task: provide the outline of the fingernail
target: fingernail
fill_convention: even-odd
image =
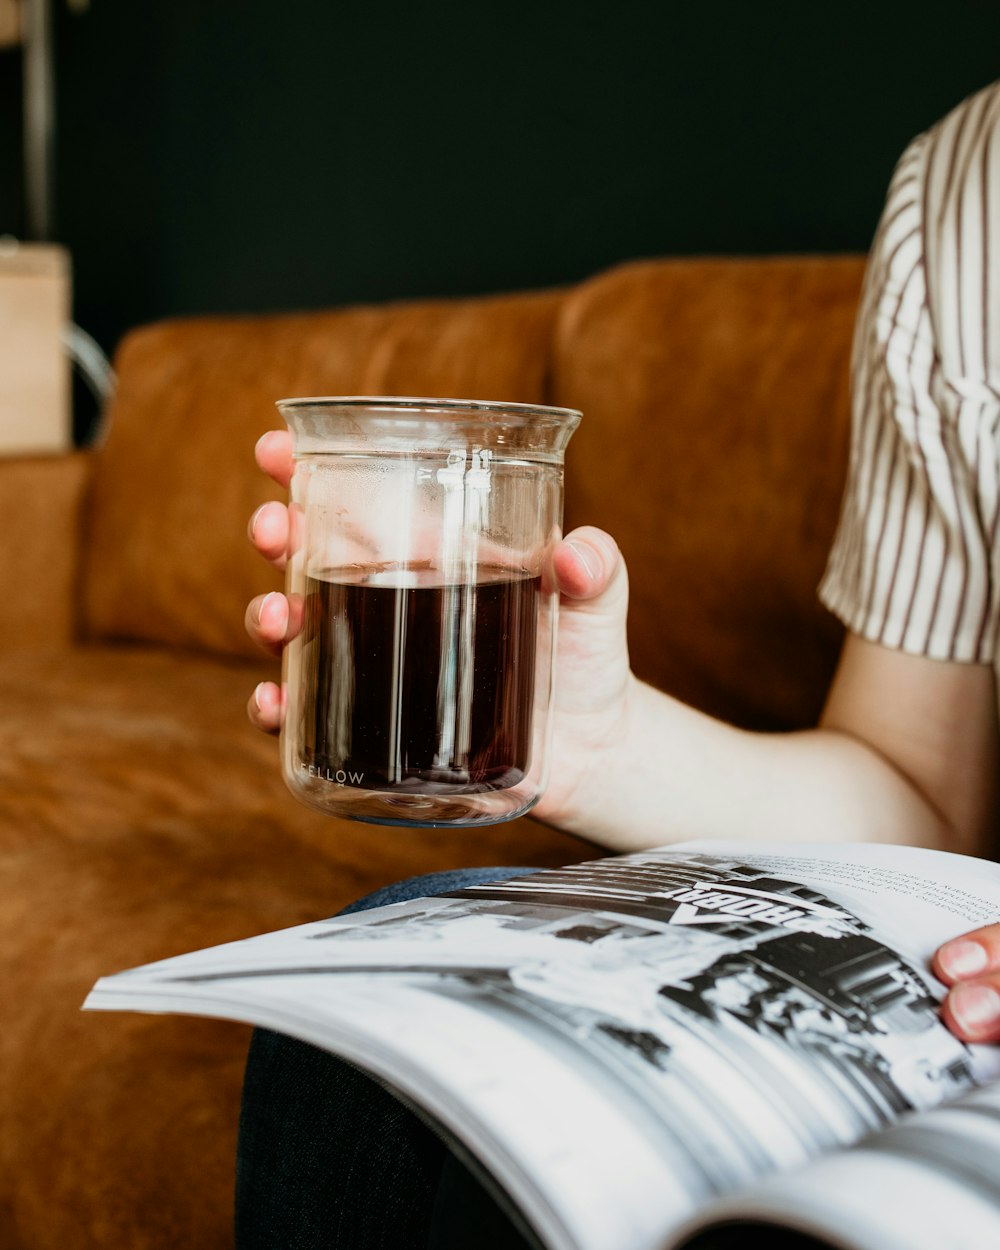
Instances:
[[[279,592],[273,591],[266,594],[260,601],[257,611],[256,617],[258,625],[262,624],[262,620],[269,601],[277,597]]]
[[[601,570],[600,563],[594,552],[589,548],[575,540],[569,539],[566,545],[573,549],[586,571],[591,580],[595,580],[599,577]]]
[[[255,688],[253,692],[253,697],[255,705],[258,711],[262,711],[262,694],[264,683],[260,682]]]
[[[259,437],[255,444],[254,451],[256,453],[264,441],[268,439],[273,431],[267,431]]]
[[[986,969],[988,960],[986,951],[979,943],[962,939],[945,944],[938,952],[938,961],[942,970],[955,980],[976,975]]]
[[[252,514],[248,524],[248,534],[251,541],[253,540],[257,523],[260,515],[267,505],[262,503]]]
[[[953,1015],[964,1031],[977,1032],[1000,1022],[1000,993],[987,985],[961,984],[953,989],[949,996],[949,1004]]]

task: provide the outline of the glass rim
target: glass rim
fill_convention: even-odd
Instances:
[[[582,412],[571,408],[536,404],[441,397],[337,395],[328,396],[295,397],[276,400],[275,405],[282,414],[301,409],[323,407],[331,409],[365,407],[381,411],[386,414],[407,414],[422,410],[437,413],[502,416],[524,419],[537,418],[547,419],[559,424],[578,424],[582,418]]]

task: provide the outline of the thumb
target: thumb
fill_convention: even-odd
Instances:
[[[618,546],[611,536],[592,525],[574,529],[556,548],[553,554],[553,567],[558,588],[565,599],[584,601],[596,599],[605,593],[624,573],[624,565]]]
[[[626,566],[616,542],[606,532],[591,526],[585,526],[572,531],[557,547],[553,555],[553,567],[561,599],[561,639],[582,657],[587,654],[594,662],[627,661],[625,634],[629,592]]]
[[[553,567],[561,598],[558,639],[559,659],[558,703],[561,711],[592,713],[595,709],[619,704],[630,672],[626,631],[628,600],[628,579],[625,563],[616,543],[607,533],[590,526],[572,531],[557,547],[553,555]]]

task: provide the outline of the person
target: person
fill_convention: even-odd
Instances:
[[[551,782],[533,815],[616,852],[698,837],[882,841],[989,855],[998,817],[997,657],[1000,610],[1000,82],[968,98],[907,148],[894,173],[869,259],[854,342],[852,448],[841,518],[819,595],[848,628],[842,653],[819,723],[814,729],[781,735],[749,733],[723,724],[638,681],[629,669],[626,640],[627,571],[612,536],[588,526],[560,542],[553,560],[562,600]],[[472,1181],[457,1182],[447,1161],[425,1166],[430,1154],[404,1112],[360,1092],[356,1074],[317,1077],[337,1061],[299,1055],[287,1061],[305,1092],[311,1080],[339,1086],[328,1114],[344,1115],[357,1141],[395,1142],[391,1170],[406,1156],[421,1179],[427,1240],[399,1244],[449,1245],[439,1212],[483,1201]],[[950,988],[943,1012],[947,1024],[966,1041],[1000,1040],[1000,923],[945,945],[935,957],[935,970]],[[255,1241],[253,1231],[273,1218],[251,1192],[263,1177],[259,1123],[282,1120],[270,1166],[281,1150],[301,1150],[300,1130],[266,1093],[268,1079],[288,1094],[274,1042],[263,1042],[248,1064],[241,1144],[244,1183],[237,1188],[240,1246],[334,1244],[316,1239]],[[255,598],[247,610],[247,629],[265,647],[279,652],[293,629],[283,594]],[[250,522],[250,538],[261,554],[280,565],[288,540],[287,512],[276,501],[259,508]],[[275,430],[257,444],[258,464],[283,486],[291,470],[290,438]],[[280,721],[280,692],[266,682],[251,697],[248,714],[258,728],[275,732]],[[626,763],[633,784],[623,793],[598,781]],[[418,894],[451,887],[447,882],[415,883]],[[508,1227],[495,1244],[524,1245]],[[338,1220],[354,1199],[337,1190]]]

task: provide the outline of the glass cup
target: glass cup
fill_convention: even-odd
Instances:
[[[354,819],[405,826],[488,825],[526,813],[547,785],[558,600],[551,562],[562,524],[564,450],[581,416],[570,409],[452,399],[333,397],[281,400],[277,406],[293,435],[295,465],[290,490],[290,542],[287,585],[292,614],[302,629],[285,651],[283,681],[286,699],[281,748],[284,778],[295,796],[326,812]]]

